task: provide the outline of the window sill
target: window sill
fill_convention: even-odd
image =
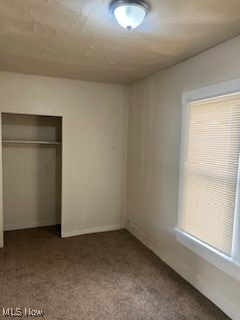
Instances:
[[[212,248],[206,244],[191,236],[177,228],[175,228],[176,236],[178,242],[182,245],[186,247],[193,252],[209,262],[218,268],[231,276],[239,281],[240,281],[240,264],[235,261],[232,257],[229,257],[216,250]]]

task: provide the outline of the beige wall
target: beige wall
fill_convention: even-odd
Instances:
[[[125,86],[78,81],[0,72],[0,111],[5,112],[39,114],[44,115],[56,115],[63,116],[63,154],[62,185],[62,236],[68,236],[89,232],[119,228],[124,224],[125,169],[126,149],[127,117],[128,90]],[[2,209],[0,215],[0,235],[2,235]]]
[[[177,224],[178,184],[181,124],[181,96],[184,91],[235,78],[240,76],[240,65],[239,61],[240,45],[240,36],[232,40],[192,58],[180,64],[132,85],[130,97],[128,153],[127,186],[127,201],[128,229],[152,249],[175,270],[179,273],[207,296],[234,319],[240,319],[240,283],[216,268],[184,247],[177,243],[174,230]]]

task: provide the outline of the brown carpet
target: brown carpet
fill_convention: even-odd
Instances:
[[[59,238],[57,227],[42,228],[5,232],[5,248],[0,250],[0,318],[5,319],[2,315],[2,308],[13,307],[40,309],[44,310],[44,319],[89,320],[112,320],[116,319],[127,320],[161,320],[182,320],[186,319],[213,320],[229,319],[214,305],[167,266],[155,255],[125,230],[105,233],[95,234],[64,239]]]

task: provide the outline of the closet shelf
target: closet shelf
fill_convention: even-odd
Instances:
[[[61,142],[51,141],[45,141],[29,140],[8,140],[4,139],[3,141],[2,139],[2,143],[7,144],[5,143],[10,144],[35,144],[52,145],[61,145]]]

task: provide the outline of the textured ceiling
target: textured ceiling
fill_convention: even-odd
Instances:
[[[127,84],[172,65],[208,48],[240,34],[240,0],[149,0],[153,9],[139,28],[129,32],[121,28],[108,10],[109,0],[0,0],[0,70],[51,76],[78,79]]]

